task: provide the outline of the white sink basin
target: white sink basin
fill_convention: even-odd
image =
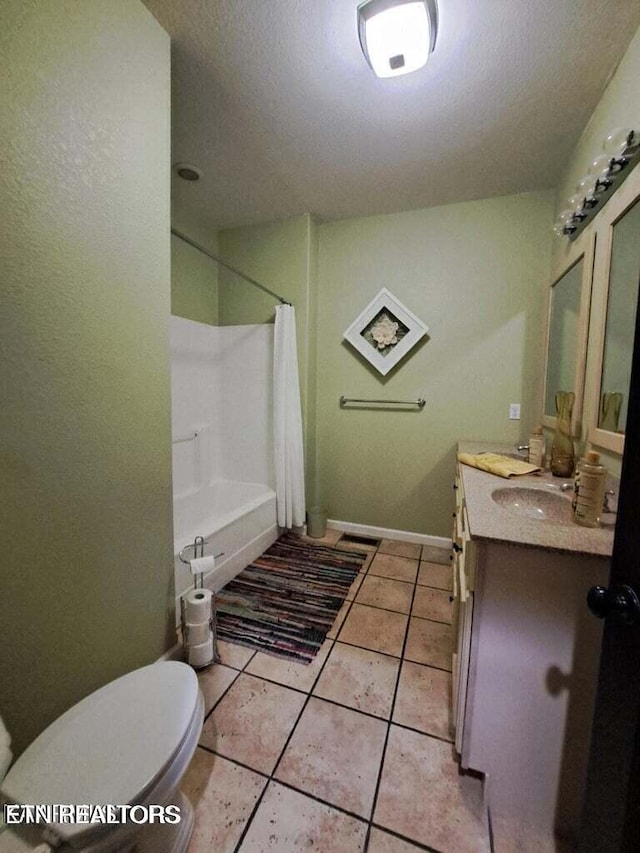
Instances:
[[[511,511],[527,518],[554,523],[570,523],[572,514],[570,499],[558,493],[539,488],[514,486],[494,489],[491,494],[493,501],[503,509]]]

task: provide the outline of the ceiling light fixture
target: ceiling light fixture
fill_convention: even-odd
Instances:
[[[406,74],[423,67],[435,45],[438,19],[436,0],[367,0],[358,6],[358,29],[361,46],[366,59],[376,75],[383,78]]]

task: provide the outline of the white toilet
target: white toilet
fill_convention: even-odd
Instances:
[[[36,739],[13,765],[0,785],[0,799],[6,804],[177,805],[181,811],[181,822],[173,824],[166,823],[86,824],[54,823],[36,826],[8,826],[0,834],[0,853],[47,850],[46,841],[58,853],[108,853],[136,849],[136,853],[182,853],[187,849],[193,827],[193,810],[188,800],[179,790],[179,784],[195,751],[203,723],[204,703],[194,671],[186,664],[168,661],[153,664],[134,671],[106,685],[75,705],[53,723]]]

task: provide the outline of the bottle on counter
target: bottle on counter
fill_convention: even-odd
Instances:
[[[600,453],[590,450],[582,460],[578,463],[574,488],[573,510],[574,518],[577,523],[587,527],[597,527],[603,510],[604,499],[607,470],[600,462]]]
[[[534,429],[532,434],[529,438],[529,463],[543,469],[545,460],[545,443],[542,426],[540,425]]]

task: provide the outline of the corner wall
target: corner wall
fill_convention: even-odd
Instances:
[[[218,235],[220,257],[291,302],[295,306],[301,398],[304,436],[307,505],[310,505],[315,489],[315,348],[317,249],[316,225],[311,216],[307,214],[282,221],[221,231]],[[221,325],[241,325],[274,322],[277,301],[234,274],[222,269],[219,274],[219,317]]]
[[[80,698],[126,671],[157,659],[174,640],[169,372],[167,342],[170,289],[169,228],[169,38],[139,1],[9,0],[3,4],[2,50],[4,81],[0,97],[0,124],[5,165],[0,180],[0,244],[3,260],[0,314],[1,405],[0,523],[3,546],[0,676],[0,712],[13,736],[13,752],[18,755],[43,728]]]

